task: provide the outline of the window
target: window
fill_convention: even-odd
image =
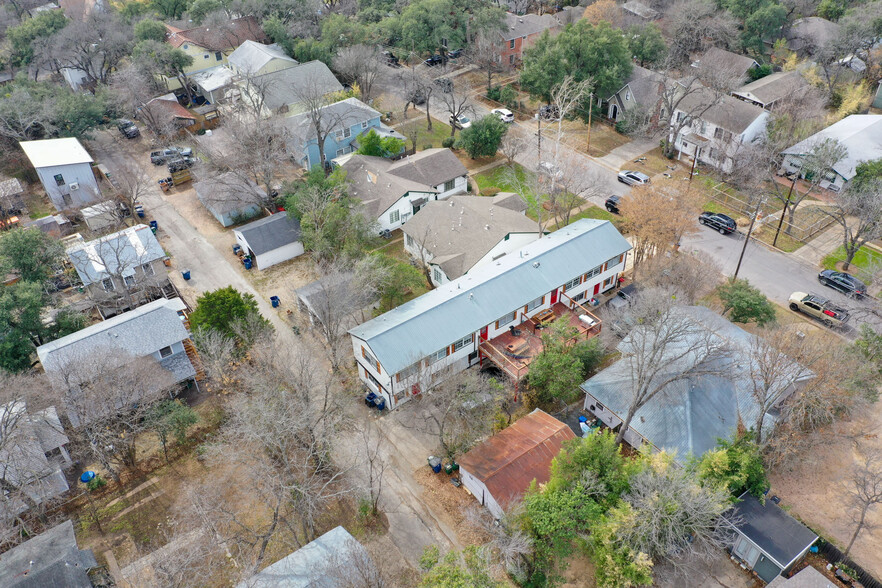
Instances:
[[[606,269],[610,269],[616,265],[620,263],[620,256],[616,256],[612,258],[611,258],[605,262]]]
[[[444,358],[448,355],[449,349],[448,347],[444,347],[427,357],[427,364],[431,365]]]
[[[70,194],[62,194],[62,199],[65,206],[72,206],[72,198]]]
[[[390,223],[395,223],[399,222],[400,214],[398,210],[395,210],[391,212],[390,211],[389,218]]]
[[[456,352],[463,348],[472,343],[473,339],[473,335],[470,334],[462,339],[454,342],[453,347],[453,352]]]
[[[367,129],[368,127],[368,121],[365,121],[361,123],[362,130],[363,129]]]
[[[732,133],[721,128],[716,128],[714,132],[714,139],[720,139],[725,142],[731,141],[732,137]]]
[[[407,246],[412,247],[414,243],[413,239],[410,235],[406,234],[405,234],[405,241]]]
[[[625,98],[626,101],[629,101],[630,99],[630,91],[626,91]]]
[[[707,126],[706,121],[702,120],[700,124],[700,132],[703,136],[705,134],[707,130]]]
[[[585,277],[585,281],[589,280],[591,278],[600,274],[602,270],[602,266],[597,266],[585,274],[584,279]]]
[[[345,150],[341,148],[336,151],[336,157],[340,157],[345,154]]]
[[[500,328],[507,325],[515,320],[517,315],[517,311],[512,311],[512,312],[502,316],[496,322],[496,328]]]
[[[207,53],[205,54],[204,54],[203,58],[205,59],[209,59],[209,54]]]
[[[577,302],[584,299],[586,294],[585,291],[583,291],[573,296],[572,299],[573,301]]]
[[[449,180],[444,183],[444,191],[448,191],[454,189],[455,185],[455,180]]]
[[[62,174],[57,174],[53,177],[56,182],[57,186],[63,186],[65,183],[65,181]]]
[[[421,362],[419,360],[413,364],[407,367],[401,371],[396,375],[396,381],[400,382],[401,380],[405,380],[410,377],[418,373],[420,366]]]
[[[112,278],[107,278],[102,281],[102,285],[104,290],[109,292],[115,290],[114,284]]]
[[[515,39],[511,39],[510,42],[509,48],[512,49],[516,48],[515,47]]]
[[[347,138],[351,137],[351,127],[345,127],[347,128],[337,130],[335,133],[337,139],[339,140],[343,138]]]
[[[680,112],[677,112],[676,115],[676,122],[679,123],[682,121],[684,117],[684,113]]]
[[[509,57],[509,64],[512,65],[513,65],[515,60],[515,56],[514,54],[510,54]]]
[[[154,275],[155,273],[154,269],[151,264],[147,263],[148,264],[144,264],[140,267],[145,275],[150,276]]]
[[[182,49],[185,50],[187,50],[189,46],[188,44],[184,44],[183,46],[182,44]]]
[[[126,287],[130,287],[135,285],[135,280],[134,276],[124,276],[124,283]]]
[[[377,370],[379,371],[379,364],[373,355],[369,352],[368,352],[364,346],[362,346],[362,357],[368,361],[373,366],[377,366]]]
[[[710,159],[715,160],[718,158],[719,152],[718,150],[712,147],[710,148],[709,149],[709,154],[708,154]]]
[[[527,304],[527,312],[529,312],[540,306],[544,303],[544,296],[542,296]]]
[[[164,347],[159,350],[160,356],[161,358],[165,358],[171,355],[172,355],[172,348],[169,346],[165,346],[167,347]]]
[[[219,51],[215,53],[216,62],[217,61],[221,61],[223,56],[222,57],[222,52]]]
[[[436,283],[440,284],[443,280],[442,275],[439,268],[437,266],[433,268],[433,279]]]
[[[569,290],[578,286],[581,282],[581,276],[577,277],[570,281],[564,284],[563,288],[565,293],[568,289]]]
[[[339,140],[343,138],[343,130],[336,130],[335,132],[335,136],[337,140]]]
[[[407,212],[405,212],[401,214],[401,221],[403,225],[408,219],[411,215],[411,213]]]
[[[606,278],[603,283],[603,287],[605,288],[612,285],[613,284],[615,280],[615,276],[611,276],[607,278]]]

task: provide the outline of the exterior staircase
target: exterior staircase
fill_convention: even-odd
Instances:
[[[195,378],[197,382],[204,380],[206,376],[203,365],[194,344],[190,338],[183,340],[183,345],[186,353],[191,363],[196,371],[196,375]]]

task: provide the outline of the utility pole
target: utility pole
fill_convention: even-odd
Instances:
[[[589,94],[589,112],[588,127],[587,138],[586,153],[590,156],[590,149],[591,129],[591,125],[593,109],[593,92]]]
[[[696,165],[700,152],[700,146],[696,145],[692,164],[690,172],[689,183],[690,187],[693,178],[695,174],[695,169]]]
[[[537,126],[538,148],[538,159],[541,163],[541,116],[537,115]]]
[[[764,203],[764,198],[761,198],[754,212],[751,217],[751,220],[748,231],[745,237],[744,244],[741,251],[735,272],[732,278],[732,282],[736,281],[745,254],[746,248],[751,236],[757,216],[761,207]]]
[[[773,241],[773,247],[775,247],[777,242],[778,237],[783,224],[784,218],[789,206],[792,193],[799,175],[798,173],[794,173],[793,181],[788,192],[787,199],[782,211],[782,212]]]

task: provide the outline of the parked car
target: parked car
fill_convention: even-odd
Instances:
[[[400,67],[399,58],[390,51],[383,51],[382,56],[385,63],[391,67]]]
[[[470,119],[462,115],[460,115],[455,117],[453,116],[450,117],[449,121],[451,125],[458,129],[465,129],[470,127],[472,123],[471,123]]]
[[[635,284],[630,284],[618,290],[615,297],[611,298],[607,303],[607,305],[617,310],[634,304],[638,293]]]
[[[442,64],[444,62],[444,58],[440,55],[434,54],[427,58],[424,62],[426,66],[431,67]]]
[[[557,106],[553,105],[543,105],[538,112],[538,116],[542,119],[548,121],[555,121],[559,119],[560,115]]]
[[[446,93],[450,93],[453,89],[453,83],[449,78],[443,77],[434,80],[434,84],[440,88],[442,92]]]
[[[500,120],[505,123],[514,123],[514,115],[510,110],[502,108],[492,109],[491,113],[499,117]]]
[[[167,165],[169,173],[173,173],[179,171],[192,167],[195,163],[196,159],[192,157],[187,156],[185,157],[181,157],[168,161]]]
[[[738,228],[735,220],[724,214],[705,211],[700,214],[699,219],[699,223],[718,231],[725,235],[730,234]]]
[[[169,161],[183,157],[192,157],[192,149],[188,148],[172,147],[162,150],[151,152],[150,156],[151,162],[155,165],[161,165]]]
[[[793,292],[789,299],[789,308],[794,311],[801,312],[818,319],[824,323],[827,327],[839,327],[845,324],[849,318],[849,312],[837,306],[827,299],[817,295],[800,292]]]
[[[619,181],[628,185],[641,185],[650,183],[650,179],[648,175],[638,171],[623,170],[619,172],[617,177]]]
[[[605,202],[605,207],[608,212],[615,214],[620,214],[619,205],[622,196],[616,195],[611,195]]]
[[[132,139],[140,136],[140,131],[133,121],[125,119],[120,119],[117,124],[118,130],[128,139]]]
[[[459,48],[448,52],[447,56],[452,59],[456,59],[462,56],[463,52],[463,49]]]
[[[848,273],[829,270],[824,270],[819,273],[818,278],[821,284],[839,291],[851,297],[858,298],[862,298],[867,295],[867,286],[860,280]]]
[[[421,89],[415,88],[410,91],[408,98],[414,105],[421,105],[426,103],[426,97],[424,93]]]

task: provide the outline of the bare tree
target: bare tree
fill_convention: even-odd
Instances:
[[[525,573],[529,565],[529,561],[533,553],[534,544],[532,539],[519,522],[523,515],[523,505],[520,501],[509,505],[502,518],[498,520],[490,514],[487,509],[474,506],[469,507],[466,511],[466,520],[486,534],[490,538],[486,545],[496,561],[503,570],[514,577],[518,577]]]
[[[684,130],[701,121],[704,114],[713,108],[722,108],[721,103],[731,90],[740,85],[742,80],[741,73],[731,71],[724,67],[719,69],[706,67],[675,80],[669,77],[664,83],[665,87],[660,96],[661,112],[665,113],[657,129],[663,134],[664,152],[667,157],[674,157],[677,138]]]
[[[727,47],[734,44],[738,38],[738,23],[733,16],[724,10],[719,10],[716,4],[703,0],[686,0],[672,6],[665,21],[669,41],[669,57],[675,67],[686,64],[693,53],[703,51],[714,46]]]
[[[449,80],[449,85],[440,91],[439,98],[451,120],[453,120],[468,113],[474,113],[474,108],[470,97],[472,88],[462,78],[459,80]],[[457,126],[451,123],[451,138],[455,134]]]
[[[508,165],[511,166],[515,163],[516,158],[527,150],[530,144],[530,140],[517,128],[512,128],[504,135],[500,145],[500,151],[505,157]]]
[[[135,214],[135,207],[141,203],[143,197],[152,190],[153,184],[148,176],[141,167],[126,159],[121,165],[117,167],[118,173],[114,174],[111,181],[114,189],[115,200],[127,208],[130,214]]]
[[[865,449],[863,458],[860,463],[854,465],[850,480],[849,497],[851,502],[853,521],[856,525],[855,530],[844,552],[843,557],[847,558],[860,532],[864,529],[871,529],[867,516],[870,510],[882,503],[882,454],[877,450]]]
[[[873,181],[870,185],[857,189],[848,188],[836,198],[835,207],[817,207],[820,211],[829,216],[840,225],[843,231],[843,246],[845,251],[844,270],[848,270],[858,250],[868,242],[882,237],[882,183]]]
[[[340,588],[385,588],[393,585],[386,579],[386,575],[376,564],[366,549],[356,539],[347,539],[346,543],[311,574],[316,586],[329,582],[334,586]]]
[[[53,133],[56,129],[54,121],[55,102],[53,98],[38,97],[34,95],[26,88],[15,86],[13,90],[4,96],[4,100],[0,104],[0,136],[17,141],[37,139]]]
[[[367,476],[367,487],[372,515],[378,515],[383,486],[383,478],[389,464],[383,456],[383,436],[374,422],[366,421],[361,426],[361,438],[365,453],[365,468]]]
[[[339,50],[334,60],[334,67],[348,82],[357,84],[360,90],[362,100],[369,103],[373,96],[374,85],[380,76],[383,68],[383,63],[378,46],[354,45]]]
[[[305,143],[310,139],[315,138],[319,152],[321,168],[327,173],[329,166],[325,152],[325,144],[330,134],[361,121],[357,107],[344,103],[336,107],[331,107],[336,101],[336,97],[327,93],[327,88],[323,86],[320,80],[314,79],[299,87],[296,92],[296,97],[304,111],[305,117],[303,128],[291,130]]]
[[[702,256],[680,253],[667,256],[663,255],[650,257],[642,262],[639,278],[640,287],[671,291],[679,291],[681,300],[687,304],[693,304],[713,291],[722,280],[722,273],[720,267],[711,259]]]
[[[417,102],[424,101],[426,110],[427,130],[432,131],[432,119],[430,113],[430,103],[432,95],[437,86],[435,84],[433,79],[424,70],[418,70],[413,66],[410,71],[402,74],[406,95],[407,102],[405,105],[405,117],[409,105],[412,104],[416,107]]]
[[[507,64],[503,65],[501,61],[499,46],[500,38],[498,34],[494,32],[482,32],[476,38],[467,51],[467,59],[486,75],[487,87],[487,93],[492,89],[493,76],[503,71]]]
[[[115,13],[98,10],[93,10],[84,21],[73,22],[56,33],[48,40],[47,46],[57,66],[82,72],[91,85],[107,83],[109,77],[123,59],[129,55],[133,42],[132,28],[125,25]]]

